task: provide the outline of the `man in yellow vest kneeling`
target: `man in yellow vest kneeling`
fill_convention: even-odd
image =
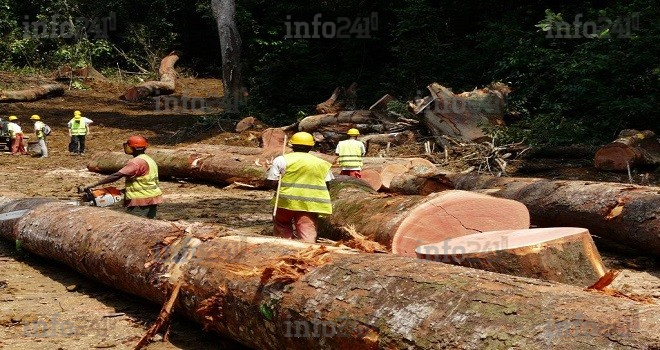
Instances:
[[[149,144],[143,136],[130,136],[127,141],[123,144],[125,153],[134,156],[123,168],[92,185],[86,188],[91,188],[114,182],[124,177],[126,182],[124,205],[129,213],[145,216],[152,219],[156,217],[157,210],[157,206],[163,202],[161,189],[159,188],[158,171],[157,165],[153,159],[144,153]]]
[[[267,174],[267,179],[271,181],[271,187],[277,187],[277,181],[280,181],[279,189],[271,203],[275,206],[274,217],[274,235],[290,239],[298,239],[312,243],[316,241],[316,222],[319,215],[332,214],[332,205],[326,183],[334,178],[330,170],[332,164],[308,153],[314,145],[314,140],[311,134],[304,132],[298,132],[292,136],[290,142],[293,152],[275,158]]]

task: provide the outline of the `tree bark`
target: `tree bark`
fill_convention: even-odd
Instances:
[[[551,180],[536,178],[510,178],[473,175],[452,174],[448,176],[453,182],[456,189],[475,191],[487,189],[487,193],[494,196],[519,201],[526,205],[531,215],[531,223],[540,227],[567,226],[585,227],[594,235],[615,241],[627,246],[656,255],[660,255],[660,194],[658,188],[622,184],[561,180]]]
[[[341,123],[348,123],[359,124],[372,122],[375,118],[371,111],[365,110],[359,110],[355,111],[343,111],[335,113],[329,113],[309,116],[301,120],[298,125],[299,131],[313,132],[322,127],[323,126]],[[342,132],[346,132],[350,126],[349,126]]]
[[[221,48],[224,96],[230,99],[231,105],[238,105],[244,100],[242,83],[241,66],[242,42],[237,26],[236,19],[236,5],[234,0],[211,0],[212,13],[216,20]]]
[[[648,130],[641,132],[634,130],[627,129],[622,131],[617,139],[611,143],[600,148],[595,155],[595,167],[599,169],[611,171],[624,171],[639,165],[655,165],[660,164],[660,143],[654,132]]]
[[[35,88],[20,90],[4,90],[0,91],[0,102],[26,102],[35,101],[40,99],[64,95],[64,87],[59,84],[46,84]]]
[[[427,86],[434,100],[425,103],[423,108],[417,112],[423,112],[423,122],[440,143],[443,144],[440,139],[442,135],[472,141],[480,141],[488,138],[481,128],[488,125],[503,125],[503,111],[506,104],[506,96],[510,90],[505,85],[497,85],[497,88],[489,89],[487,88],[459,94],[455,94],[451,91],[437,83]]]
[[[385,246],[395,254],[416,257],[415,247],[424,244],[436,243],[445,239],[479,232],[510,229],[521,229],[529,227],[529,214],[525,206],[517,202],[465,191],[447,191],[426,196],[397,196],[374,194],[364,188],[337,180],[330,183],[331,196],[333,203],[333,214],[320,219],[319,236],[335,240],[343,239],[343,227],[353,225],[358,233]]]
[[[417,258],[475,268],[512,275],[541,279],[580,286],[586,288],[594,284],[605,274],[606,270],[599,253],[587,229],[563,227],[559,228],[542,228],[518,230],[484,232],[446,240],[442,242],[416,247]]]
[[[198,146],[191,150],[183,149],[149,149],[147,154],[152,157],[158,166],[160,178],[189,178],[224,185],[228,185],[235,182],[239,182],[251,185],[258,189],[267,189],[266,172],[273,159],[281,154],[282,150],[229,146],[220,145],[216,146],[209,145],[205,147]],[[121,169],[132,157],[120,152],[101,152],[93,155],[87,166],[89,171],[105,174],[111,174]],[[310,153],[332,163],[337,157],[311,152]],[[252,150],[259,150],[258,154]]]
[[[340,87],[335,88],[331,96],[324,102],[317,104],[316,109],[317,113],[322,114],[337,113],[347,109],[351,110],[355,108],[357,88],[357,83],[353,82],[347,89]]]
[[[176,51],[173,51],[163,58],[161,61],[159,69],[160,81],[148,81],[137,85],[128,89],[119,99],[130,101],[136,101],[151,96],[168,95],[173,93],[176,88],[176,79],[177,73],[174,67],[180,56],[180,52]]]
[[[146,219],[100,208],[72,206],[58,203],[27,206],[34,209],[13,223],[11,230],[0,230],[0,237],[13,241],[19,238],[25,250],[67,264],[81,273],[120,290],[162,304],[172,286],[182,282],[175,310],[210,329],[250,347],[261,349],[349,349],[522,348],[587,349],[620,347],[623,343],[629,349],[648,349],[660,342],[660,307],[585,291],[575,287],[389,255],[360,254],[345,250],[274,238],[240,236],[231,231],[204,232],[200,229],[188,233],[171,223]]]
[[[427,175],[407,174],[402,174],[391,179],[389,189],[388,187],[389,192],[408,195],[428,195],[432,193],[445,191],[454,189],[452,182],[446,178],[445,174],[431,174]]]

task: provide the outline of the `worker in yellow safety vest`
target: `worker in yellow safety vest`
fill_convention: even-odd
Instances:
[[[334,178],[330,170],[332,164],[308,153],[315,144],[312,134],[304,132],[298,132],[291,137],[290,144],[293,152],[275,158],[267,174],[267,179],[271,181],[271,187],[279,187],[271,203],[275,206],[274,213],[274,235],[289,239],[298,239],[308,242],[315,242],[317,234],[316,229],[316,222],[319,215],[332,214],[332,205],[326,183]]]
[[[358,129],[350,128],[347,133],[349,139],[341,141],[337,144],[335,153],[339,155],[338,161],[342,168],[340,175],[346,175],[358,178],[361,178],[361,171],[363,164],[362,157],[365,155],[366,151],[364,143],[356,139],[360,134]]]
[[[92,120],[82,116],[82,114],[79,110],[74,111],[74,116],[67,124],[69,131],[69,135],[71,138],[69,145],[69,152],[73,155],[84,155],[85,149],[85,140],[90,131],[89,125],[94,122]]]
[[[126,183],[124,205],[129,213],[145,216],[152,219],[156,217],[158,205],[163,202],[162,195],[162,191],[159,186],[158,171],[158,167],[154,160],[144,153],[149,144],[143,136],[132,136],[123,144],[125,153],[134,156],[123,168],[92,185],[85,188],[90,189],[97,186],[114,182],[125,176]]]
[[[8,121],[7,127],[10,135],[11,141],[11,151],[12,155],[27,155],[28,153],[25,148],[22,129],[18,121],[18,117],[11,115],[13,116],[9,116]]]

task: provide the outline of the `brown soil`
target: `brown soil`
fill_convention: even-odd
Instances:
[[[93,152],[101,150],[121,151],[121,145],[130,134],[141,134],[148,138],[151,145],[159,147],[181,147],[191,143],[223,144],[258,146],[256,132],[233,133],[233,120],[212,121],[202,115],[209,110],[178,110],[165,114],[155,101],[128,103],[118,99],[128,84],[115,83],[87,83],[91,90],[67,90],[64,96],[40,101],[25,103],[0,104],[0,116],[15,115],[19,117],[26,135],[32,135],[32,124],[28,119],[31,114],[39,114],[54,130],[48,141],[50,157],[45,159],[0,154],[0,195],[8,197],[53,197],[65,199],[78,199],[77,186],[92,183],[103,176],[86,171],[86,164]],[[65,266],[15,249],[13,242],[0,242],[0,348],[15,349],[45,349],[132,348],[156,317],[160,307],[107,287],[74,272]],[[159,209],[159,219],[211,222],[263,233],[270,232],[271,209],[268,202],[273,193],[266,191],[253,191],[180,181],[163,181],[165,203]],[[660,303],[660,268],[655,260],[620,251],[603,243],[601,252],[608,267],[624,269],[613,286],[629,293],[650,295]],[[237,345],[216,335],[204,332],[199,326],[182,318],[177,318],[172,328],[171,343],[161,342],[152,343],[148,349],[237,349]],[[72,118],[73,110],[81,110],[84,116],[94,121],[87,139],[87,153],[82,156],[68,155],[66,123]],[[215,97],[220,95],[221,81],[213,79],[179,79],[176,97]],[[567,168],[563,176],[555,166],[552,177],[627,182],[627,174],[600,174],[583,165],[577,168]],[[50,81],[42,78],[20,78],[12,74],[0,73],[0,89],[18,88]],[[388,155],[419,154],[420,146],[394,147]],[[459,160],[446,164],[449,169],[460,170],[466,165]],[[63,324],[70,320],[75,326],[73,335]],[[45,327],[45,333],[39,333],[38,325]]]

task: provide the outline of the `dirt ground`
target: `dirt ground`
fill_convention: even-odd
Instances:
[[[0,104],[0,116],[17,115],[27,136],[33,134],[30,115],[39,114],[54,130],[48,141],[50,157],[45,159],[0,154],[0,196],[19,198],[24,197],[52,197],[64,199],[78,199],[77,186],[95,182],[103,176],[86,171],[86,165],[94,151],[107,150],[121,151],[121,145],[130,134],[141,134],[148,138],[152,146],[161,147],[181,147],[191,143],[223,144],[257,146],[257,139],[248,133],[240,135],[232,133],[232,121],[211,122],[202,115],[209,110],[176,110],[172,113],[164,113],[153,100],[136,103],[123,102],[117,98],[127,85],[118,83],[93,83],[90,90],[67,90],[64,96],[34,102]],[[46,260],[16,249],[13,242],[0,242],[0,349],[78,349],[101,348],[128,349],[133,347],[155,319],[160,307],[91,280],[58,263]],[[256,232],[269,233],[271,210],[268,201],[273,193],[269,191],[253,191],[180,181],[162,181],[165,203],[159,209],[159,219],[174,221],[180,220],[216,223]],[[607,266],[624,270],[613,286],[625,292],[650,296],[656,303],[660,302],[660,265],[657,260],[605,244],[598,243]],[[238,345],[216,335],[202,331],[199,326],[183,318],[176,318],[172,328],[171,343],[154,342],[147,349],[239,349]],[[87,142],[86,156],[72,156],[67,152],[68,136],[65,124],[72,118],[73,110],[81,110],[84,116],[93,120]],[[598,173],[584,160],[571,167],[553,168],[552,173],[538,174],[534,176],[627,182],[628,174]],[[214,79],[179,79],[176,96],[202,97],[217,96],[222,82]],[[0,90],[51,81],[45,78],[19,79],[11,74],[0,72]],[[403,149],[392,153],[406,153]]]

